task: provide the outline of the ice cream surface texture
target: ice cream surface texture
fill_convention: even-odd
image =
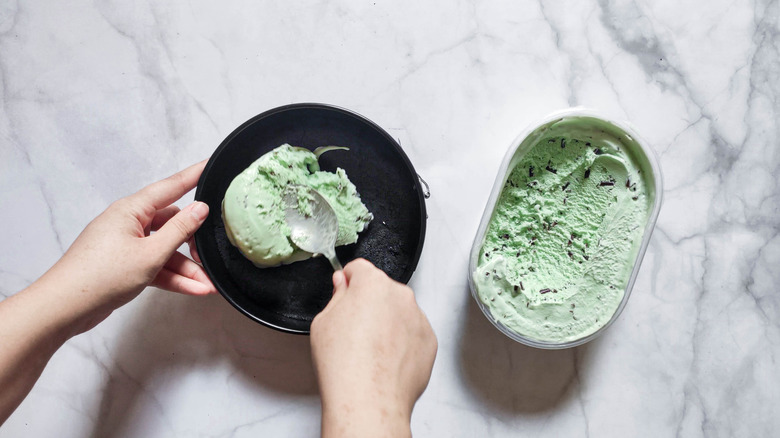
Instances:
[[[222,214],[227,236],[232,244],[238,248],[243,255],[259,267],[271,267],[307,259],[313,255],[296,247],[290,240],[290,230],[285,221],[283,197],[284,190],[293,185],[307,186],[317,190],[328,202],[335,212],[339,223],[337,246],[355,243],[360,232],[367,228],[373,216],[362,202],[355,186],[348,178],[344,170],[339,168],[333,173],[320,170],[318,163],[319,150],[314,151],[285,144],[263,155],[237,176],[233,180],[226,191],[222,206]],[[305,209],[306,203],[300,199],[300,208]]]
[[[635,140],[609,123],[591,117],[572,117],[558,120],[536,130],[520,145],[509,165],[508,176],[497,200],[487,227],[473,279],[479,298],[497,321],[523,337],[546,343],[566,343],[588,336],[609,322],[623,299],[654,200],[652,178],[646,160]]]

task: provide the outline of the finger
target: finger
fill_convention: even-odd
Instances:
[[[180,211],[180,208],[174,205],[171,205],[164,208],[157,210],[153,219],[150,227],[151,231],[156,231],[160,229],[163,225]]]
[[[204,294],[216,293],[217,291],[202,267],[197,264],[179,252],[174,252],[170,259],[164,265],[163,269],[173,274],[187,278],[195,281],[206,287],[205,293],[198,293],[199,295]],[[177,285],[181,285],[183,280],[173,278],[173,280],[178,282]],[[189,282],[183,282],[184,286],[190,284]]]
[[[157,209],[161,209],[171,204],[195,187],[206,164],[206,159],[181,171],[167,178],[147,186],[129,197],[146,204],[152,205]]]
[[[370,262],[363,258],[359,258],[350,262],[344,267],[343,271],[345,275],[347,282],[350,282],[353,276],[358,275],[362,272],[369,270],[375,266]]]
[[[213,293],[213,287],[205,284],[198,281],[173,272],[164,267],[157,275],[151,284],[156,287],[178,293],[189,295],[207,295]]]
[[[345,266],[343,270],[348,284],[357,286],[364,283],[371,284],[375,283],[377,281],[384,281],[385,278],[388,278],[386,274],[366,259],[359,258],[352,261]]]
[[[344,293],[347,289],[348,283],[345,275],[342,269],[338,271],[335,271],[332,277],[332,281],[334,286],[333,294],[335,295],[340,293]]]
[[[149,238],[156,245],[159,255],[166,261],[176,250],[180,246],[191,238],[195,232],[205,220],[209,211],[207,204],[200,202],[195,202],[175,215],[162,226],[156,233],[152,234]]]
[[[188,244],[191,257],[195,262],[200,263],[202,262],[198,253],[194,237],[188,240]]]
[[[195,280],[208,285],[213,288],[213,292],[217,292],[208,276],[202,267],[178,251],[173,253],[170,259],[165,263],[164,268],[176,273]]]

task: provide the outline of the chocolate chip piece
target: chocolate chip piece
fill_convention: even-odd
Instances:
[[[600,148],[596,148],[595,150],[594,148],[594,153],[597,155],[601,155],[603,153],[601,149]]]
[[[584,177],[586,179],[588,179],[590,175],[591,170],[592,169],[588,168],[585,170]]]
[[[599,185],[603,187],[604,186],[613,186],[616,184],[612,181],[601,181]]]
[[[551,292],[552,292],[552,290],[548,288],[545,288],[540,290],[540,294],[545,294]]]
[[[529,177],[533,177],[534,175],[534,170],[533,166],[530,166],[529,169]]]
[[[562,187],[562,191],[565,191],[567,189],[570,184],[570,182],[568,182],[563,186]]]
[[[562,149],[566,147],[566,143],[564,138],[561,138],[560,143],[560,145]]]
[[[549,161],[547,165],[545,168],[548,171],[554,174],[557,174],[557,170],[551,167],[551,163]]]

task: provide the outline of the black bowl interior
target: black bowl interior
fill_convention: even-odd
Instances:
[[[360,193],[362,200],[375,217],[368,229],[361,233],[357,243],[337,248],[337,255],[343,264],[360,257],[369,260],[395,280],[407,283],[418,263],[424,240],[426,217],[423,193],[415,170],[398,143],[377,125],[350,111],[322,104],[296,104],[270,110],[247,121],[226,138],[211,157],[199,181],[195,199],[209,204],[211,213],[194,237],[204,268],[221,294],[240,311],[251,318],[273,328],[293,333],[308,333],[312,319],[326,306],[332,294],[332,269],[325,258],[319,257],[275,268],[258,269],[228,242],[221,214],[221,203],[227,188],[235,176],[263,154],[285,143],[313,149],[320,146],[335,145],[350,147],[350,151],[330,151],[321,156],[319,162],[322,170],[335,171],[337,167],[343,168]]]

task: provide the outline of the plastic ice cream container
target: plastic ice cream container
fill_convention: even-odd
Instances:
[[[658,216],[662,200],[662,175],[654,153],[629,124],[613,120],[589,109],[573,108],[554,113],[525,129],[511,144],[501,164],[471,250],[468,276],[472,295],[485,316],[504,334],[521,343],[537,348],[558,349],[581,345],[597,337],[613,324],[627,303]]]

